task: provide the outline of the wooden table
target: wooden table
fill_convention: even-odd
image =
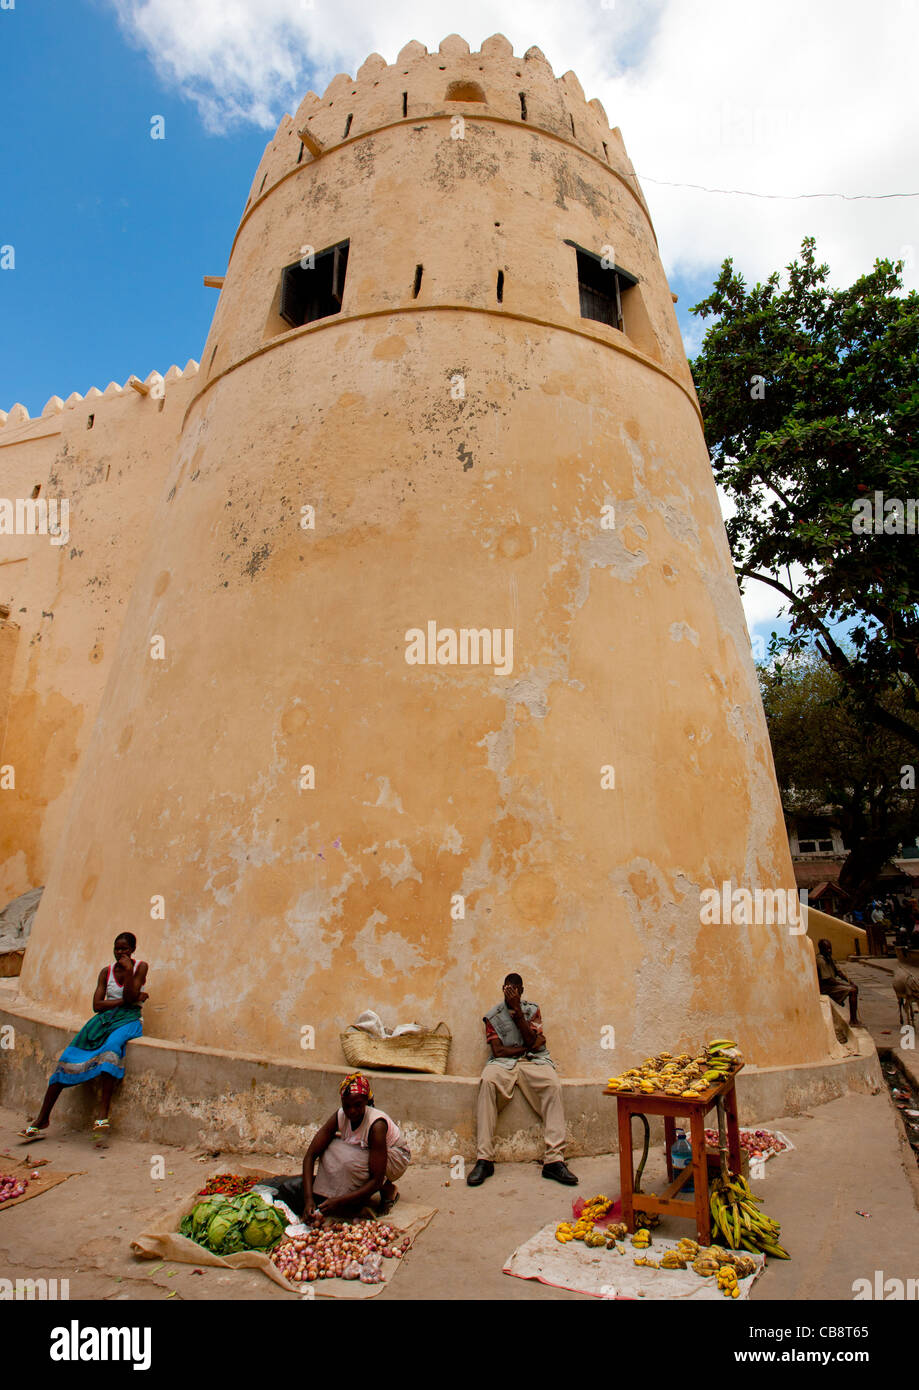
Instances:
[[[730,1172],[732,1176],[740,1175],[742,1158],[735,1091],[736,1071],[723,1082],[695,1099],[668,1096],[660,1092],[649,1093],[604,1091],[605,1096],[615,1096],[618,1103],[618,1127],[620,1160],[622,1220],[631,1233],[635,1230],[635,1212],[667,1214],[695,1220],[699,1244],[710,1245],[711,1234],[708,1176],[709,1154],[705,1138],[705,1115],[723,1098],[727,1127]],[[634,1192],[633,1185],[632,1117],[636,1114],[663,1116],[669,1186],[659,1195]],[[689,1116],[689,1139],[692,1150],[692,1160],[675,1180],[671,1152],[676,1136],[676,1119]],[[691,1177],[695,1181],[693,1198],[678,1198],[677,1194]]]

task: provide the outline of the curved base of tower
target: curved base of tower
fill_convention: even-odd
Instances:
[[[113,1113],[114,1129],[126,1138],[241,1152],[267,1152],[302,1157],[316,1127],[338,1106],[338,1086],[350,1068],[252,1056],[144,1037],[130,1044],[126,1078],[117,1094]],[[868,1032],[849,1028],[845,1043],[836,1039],[829,1001],[822,1001],[828,1035],[828,1060],[785,1067],[745,1068],[736,1083],[742,1125],[800,1113],[852,1091],[875,1092],[882,1084],[878,1055]],[[458,1155],[468,1162],[474,1160],[477,1077],[374,1072],[376,1102],[393,1116],[406,1133],[415,1161],[448,1163]],[[15,1028],[16,1047],[6,1052],[0,1078],[0,1105],[34,1115],[56,1061],[83,1020],[52,1013],[19,997],[18,980],[0,981],[0,1024]],[[601,1094],[607,1078],[562,1078],[570,1156],[612,1153],[618,1149],[615,1102]],[[518,1092],[499,1117],[497,1155],[498,1162],[542,1159],[541,1123]],[[89,1129],[97,1094],[94,1086],[79,1086],[61,1097],[51,1124]],[[656,1143],[663,1142],[658,1121],[651,1121]]]

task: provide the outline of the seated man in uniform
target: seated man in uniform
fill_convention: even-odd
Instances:
[[[477,1106],[477,1162],[467,1178],[467,1185],[478,1186],[494,1173],[494,1133],[498,1110],[509,1101],[517,1083],[529,1104],[544,1118],[545,1152],[542,1176],[567,1185],[578,1185],[578,1180],[563,1161],[566,1132],[560,1080],[547,1049],[538,1005],[522,999],[523,982],[519,974],[511,973],[504,979],[504,999],[484,1017],[486,1040],[493,1054],[482,1072]]]
[[[818,943],[818,954],[816,960],[820,992],[827,995],[841,1006],[848,999],[851,1024],[859,1025],[860,1021],[857,1016],[858,989],[838,967],[832,955],[832,947],[829,939],[823,938]]]

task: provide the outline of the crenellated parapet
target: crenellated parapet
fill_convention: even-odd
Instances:
[[[117,398],[129,397],[138,400],[149,398],[156,400],[164,399],[170,385],[193,378],[199,371],[198,361],[190,358],[183,369],[173,364],[164,375],[154,370],[142,381],[134,375],[129,376],[123,386],[112,380],[104,390],[92,385],[85,394],[74,391],[64,401],[59,395],[52,395],[43,407],[40,416],[32,418],[25,406],[17,402],[7,412],[0,409],[0,429],[10,431],[28,426],[86,405],[93,411],[104,402]]]
[[[322,158],[332,149],[398,123],[459,115],[515,122],[581,148],[629,182],[637,198],[644,204],[618,128],[611,128],[600,100],[586,98],[577,76],[570,71],[557,78],[543,52],[535,46],[518,58],[504,35],[493,35],[475,52],[461,36],[452,33],[433,54],[415,40],[404,46],[391,66],[380,54],[370,54],[355,75],[336,74],[321,96],[308,91],[293,117],[285,113],[273,139],[266,147],[252,183],[246,209],[297,165]]]

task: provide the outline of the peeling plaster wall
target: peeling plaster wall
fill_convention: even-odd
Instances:
[[[284,120],[254,180],[177,448],[168,468],[22,975],[23,992],[48,1006],[78,1011],[117,925],[134,929],[151,968],[148,1033],[184,1043],[301,1060],[304,1027],[316,1030],[310,1062],[340,1063],[339,1031],[368,1006],[390,1021],[445,1019],[454,1034],[450,1071],[473,1076],[484,1060],[481,1019],[512,968],[542,1004],[551,1051],[568,1076],[604,1076],[655,1049],[731,1033],[759,1067],[819,1062],[828,1055],[810,942],[777,926],[700,926],[699,890],[722,884],[795,889],[746,628],[687,365],[649,219],[620,141],[569,74],[557,83],[537,49],[519,60],[493,41],[471,56],[450,39],[437,56],[410,45],[393,69],[374,59]],[[300,255],[351,238],[342,313],[293,331],[277,315],[280,270]],[[443,627],[513,629],[514,669],[407,665],[405,632],[431,620]],[[580,317],[574,252],[565,238],[614,257],[640,279],[641,312],[626,320],[630,335]],[[489,104],[444,103],[444,82],[479,72]],[[324,150],[297,163],[297,130],[309,117]],[[166,660],[150,660],[148,636],[164,635]],[[530,81],[527,124],[520,120],[521,73]],[[302,506],[316,507],[316,529],[300,529]],[[152,896],[164,896],[166,920],[150,920]],[[615,766],[615,791],[601,788],[602,765]],[[454,114],[466,117],[464,140],[450,138]],[[315,767],[315,789],[300,788],[302,766]],[[615,506],[615,531],[599,526],[606,505]],[[602,1048],[606,1025],[616,1029],[616,1053]]]
[[[15,788],[0,790],[0,905],[46,882],[57,843],[61,837],[80,760],[86,748],[111,665],[127,602],[148,541],[149,526],[191,392],[191,377],[173,368],[158,398],[112,384],[104,394],[94,388],[84,400],[75,393],[66,410],[55,396],[40,419],[7,422],[0,432],[0,498],[29,500],[38,485],[42,501],[66,499],[69,505],[69,539],[59,546],[47,535],[0,534],[0,602],[10,606],[10,621],[18,630],[14,658],[0,688],[0,763],[15,768]]]

